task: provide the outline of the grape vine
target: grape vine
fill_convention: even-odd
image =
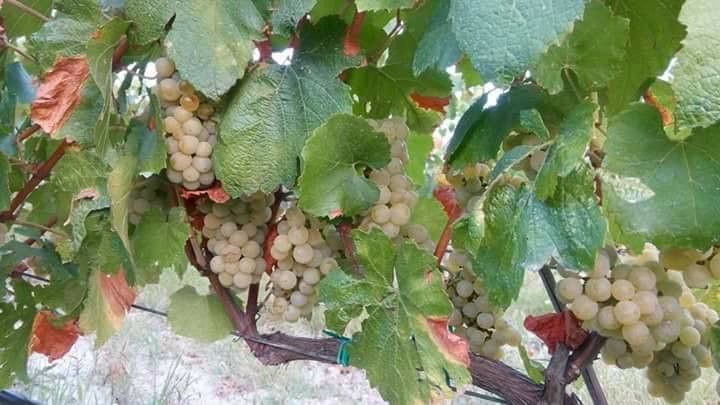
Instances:
[[[652,1],[506,0],[194,1],[5,0],[0,7],[0,274],[7,279],[0,321],[0,388],[28,379],[27,358],[35,352],[54,360],[67,353],[80,335],[93,336],[98,347],[119,331],[126,313],[133,308],[165,315],[174,333],[207,342],[232,334],[241,338],[263,365],[275,366],[299,359],[363,368],[371,385],[391,404],[430,403],[464,391],[513,404],[577,404],[584,388],[595,405],[609,403],[592,366],[645,369],[647,394],[673,404],[689,400],[705,369],[720,365],[720,199],[720,96],[717,77],[720,9],[703,0]],[[200,272],[212,287],[206,296],[186,286],[172,295],[167,311],[135,304],[139,290],[159,282],[162,271]],[[508,315],[533,277],[539,277],[556,312],[527,314],[524,331]],[[320,317],[330,337],[301,337],[263,330],[259,318],[289,323]],[[535,333],[552,356],[544,365],[525,348]],[[520,371],[500,362],[517,351],[527,369]],[[586,388],[571,385],[582,376]]]

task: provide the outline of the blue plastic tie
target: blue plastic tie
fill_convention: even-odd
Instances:
[[[344,366],[349,366],[349,354],[347,349],[351,342],[352,344],[352,339],[335,333],[329,330],[323,330],[323,333],[328,336],[338,339],[340,342],[336,359],[336,362]]]

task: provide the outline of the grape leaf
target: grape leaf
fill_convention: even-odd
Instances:
[[[353,230],[352,237],[355,243],[358,258],[365,272],[364,279],[354,279],[343,271],[334,271],[320,283],[320,297],[328,306],[328,313],[337,327],[338,320],[357,314],[364,306],[369,316],[362,324],[362,332],[355,334],[348,350],[351,365],[365,369],[370,382],[388,402],[402,404],[426,402],[435,386],[447,390],[446,378],[450,378],[459,387],[469,382],[467,343],[447,331],[447,318],[452,308],[443,290],[441,274],[436,270],[434,257],[407,240],[398,247],[377,228],[367,233]],[[336,311],[342,305],[344,313]],[[421,368],[424,374],[417,374]]]
[[[185,286],[170,296],[170,304],[168,308],[168,320],[173,331],[179,335],[184,336],[203,342],[210,342],[226,338],[234,329],[232,323],[226,314],[220,301],[215,295],[199,295],[192,286]]]
[[[113,231],[107,211],[96,211],[88,214],[84,224],[87,234],[74,259],[82,271],[88,274],[92,271],[96,270],[106,273],[116,273],[124,267],[129,280],[132,276],[132,267],[128,265],[130,258],[128,253],[119,235]]]
[[[231,88],[237,80],[243,77],[247,65],[250,61],[254,47],[253,40],[262,39],[263,20],[251,0],[195,0],[178,2],[175,20],[167,38],[168,55],[173,59],[182,77],[192,83],[195,88],[210,98],[217,100]]]
[[[10,172],[10,167],[8,159],[6,155],[0,152],[0,212],[9,208],[11,194],[9,186],[9,181],[8,177]]]
[[[532,69],[532,76],[551,93],[557,93],[563,90],[563,80],[561,76],[563,69],[571,69],[575,74],[581,88],[586,91],[603,87],[622,69],[629,28],[629,22],[625,18],[614,16],[606,6],[599,0],[594,0],[587,4],[582,20],[575,23],[573,31],[568,34],[560,45],[552,45],[539,59]]]
[[[69,352],[79,336],[80,332],[75,319],[68,320],[61,325],[56,326],[52,321],[57,321],[58,317],[49,311],[45,310],[36,313],[32,326],[30,349],[31,352],[44,354],[51,362],[62,357]]]
[[[534,108],[545,95],[544,91],[533,83],[511,87],[508,91],[499,96],[496,105],[486,108],[487,94],[480,97],[464,114],[459,121],[447,148],[446,159],[454,168],[461,168],[468,164],[495,159],[497,155],[503,140],[518,123],[520,119],[520,112]]]
[[[460,59],[461,53],[453,32],[452,30],[451,23],[448,19],[450,8],[450,1],[439,2],[425,33],[424,33],[415,53],[413,63],[413,71],[415,75],[419,75],[429,68],[434,68],[441,71],[454,64]]]
[[[166,167],[167,157],[167,149],[163,137],[156,131],[151,131],[146,124],[138,121],[132,120],[128,127],[128,131],[125,154],[131,156],[137,157],[138,165],[137,171],[143,173],[151,173],[156,174]]]
[[[84,334],[96,332],[95,346],[100,347],[119,330],[127,312],[134,301],[136,295],[135,291],[128,286],[123,271],[119,271],[111,276],[100,271],[95,271],[90,275],[88,295],[82,312],[79,319],[79,325]]]
[[[124,13],[128,20],[132,22],[128,32],[129,39],[133,43],[142,44],[146,44],[161,38],[165,35],[165,29],[166,25],[174,15],[178,0],[125,0]]]
[[[645,0],[624,0],[615,2],[608,2],[617,16],[624,17],[630,19],[629,32],[629,40],[622,67],[608,86],[608,110],[611,115],[620,112],[627,104],[638,100],[642,91],[641,87],[652,79],[662,74],[668,66],[673,55],[680,48],[680,40],[685,36],[685,29],[678,21],[678,16],[683,0],[659,0],[652,2]]]
[[[449,95],[452,85],[446,73],[430,69],[416,77],[411,66],[414,57],[418,39],[413,31],[408,30],[396,38],[392,43],[386,63],[382,66],[369,65],[349,70],[347,82],[357,97],[353,107],[354,114],[367,116],[373,118],[384,118],[390,115],[404,116],[414,113],[415,103],[408,97],[414,92],[423,96],[433,96],[444,97]]]
[[[59,58],[48,73],[44,75],[42,82],[37,91],[37,96],[31,106],[30,116],[35,123],[41,126],[44,131],[52,135],[58,131],[71,116],[81,100],[79,90],[87,80],[90,73],[90,68],[86,57],[73,57],[71,58]]]
[[[417,187],[420,187],[424,185],[426,180],[425,173],[425,169],[428,158],[434,146],[433,136],[429,133],[411,132],[409,136],[406,140],[409,158],[409,162],[406,166],[406,173]]]
[[[69,216],[69,221],[72,227],[72,235],[71,248],[73,252],[76,252],[82,244],[87,234],[87,230],[85,226],[85,222],[88,216],[91,212],[106,209],[111,206],[111,202],[109,196],[103,193],[92,198],[81,198],[74,200],[72,209]]]
[[[356,3],[358,11],[383,10],[389,10],[399,8],[407,8],[413,6],[413,0],[357,0]]]
[[[470,252],[473,257],[473,269],[484,281],[491,301],[501,307],[507,307],[519,294],[525,271],[537,271],[552,258],[564,267],[572,269],[592,268],[597,250],[602,246],[607,226],[596,200],[592,172],[587,169],[578,171],[559,179],[554,195],[543,202],[532,190],[526,187],[517,190],[508,185],[491,190],[484,204],[484,237],[479,249]]]
[[[470,60],[467,56],[464,56],[459,62],[456,66],[457,70],[462,74],[464,85],[469,88],[470,87],[482,85],[485,82],[479,72],[475,69]]]
[[[720,17],[720,8],[717,3],[709,0],[687,0],[683,6],[679,18],[680,22],[687,26],[687,36],[682,43],[682,48],[677,54],[677,63],[672,72],[674,77],[672,84],[678,99],[677,121],[680,128],[688,128],[700,126],[707,127],[720,120],[720,68],[717,64],[720,60],[720,31],[716,25]]]
[[[696,129],[689,138],[677,141],[670,140],[663,129],[661,117],[656,108],[645,104],[635,103],[611,120],[605,145],[606,155],[603,166],[607,172],[628,178],[634,178],[649,188],[653,193],[652,197],[639,202],[625,200],[613,188],[611,183],[605,183],[603,203],[615,241],[629,245],[635,249],[641,249],[644,242],[651,242],[661,249],[667,247],[692,247],[703,249],[720,241],[720,203],[710,191],[720,189],[720,179],[716,175],[720,169],[720,127],[716,126],[704,129]]]
[[[110,132],[109,126],[111,113],[114,108],[115,103],[112,90],[113,82],[112,61],[114,51],[129,26],[128,22],[118,18],[114,18],[93,35],[87,44],[87,56],[90,67],[90,73],[104,99],[103,109],[94,130],[95,146],[99,154],[103,155],[108,147]]]
[[[0,10],[0,15],[4,20],[4,24],[5,32],[10,39],[31,35],[43,26],[43,21],[36,17],[25,12],[13,4],[7,3]],[[46,16],[50,15],[52,7],[52,0],[19,0],[19,2]]]
[[[277,0],[273,6],[274,10],[271,17],[272,29],[273,34],[277,34],[287,37],[291,36],[295,31],[296,26],[302,17],[309,12],[314,6],[317,0]]]
[[[212,153],[216,176],[221,180],[226,191],[233,197],[258,191],[272,192],[281,184],[292,185],[298,172],[298,162],[305,140],[328,118],[335,113],[350,112],[351,102],[348,88],[336,78],[339,73],[360,59],[344,57],[342,45],[345,24],[335,18],[330,17],[322,20],[315,26],[307,24],[301,33],[301,45],[291,64],[286,66],[276,65],[258,68],[244,80],[231,98],[220,125],[221,140]]]
[[[57,58],[81,55],[85,53],[88,41],[94,32],[104,22],[98,3],[92,0],[71,0],[57,4],[58,11],[55,17],[43,25],[41,29],[33,34],[28,43],[28,47],[34,57],[38,60],[38,64],[43,71],[52,66]]]
[[[420,197],[412,210],[411,223],[423,225],[427,230],[432,240],[437,242],[448,219],[448,216],[442,205],[436,198],[432,197]]]
[[[553,195],[557,184],[558,177],[565,177],[582,164],[588,144],[591,140],[594,121],[593,114],[597,107],[593,102],[582,102],[568,114],[562,124],[555,142],[549,149],[544,162],[535,180],[536,193],[539,199],[544,200]]]
[[[141,221],[133,232],[131,240],[135,261],[135,284],[141,286],[158,282],[160,274],[164,268],[174,267],[184,269],[187,263],[184,247],[190,233],[190,228],[185,219],[185,212],[179,208],[175,208],[166,213],[158,209],[152,209],[144,213]]]
[[[15,270],[15,266],[25,259],[31,257],[37,258],[37,262],[42,270],[52,275],[54,279],[61,280],[73,277],[77,274],[76,266],[72,264],[64,264],[56,251],[52,249],[51,243],[42,248],[32,247],[16,240],[12,240],[0,246],[0,274],[3,278],[7,278],[10,273]]]
[[[545,368],[542,364],[537,361],[530,359],[526,348],[521,344],[518,349],[524,367],[529,377],[537,384],[543,384],[545,379]]]
[[[363,176],[362,172],[365,167],[380,169],[390,162],[390,146],[384,134],[374,130],[366,120],[346,114],[340,114],[332,117],[314,132],[307,142],[303,150],[302,157],[305,163],[298,183],[299,205],[303,210],[316,216],[336,217],[340,215],[353,216],[369,208],[379,198],[379,191],[376,185]]]
[[[519,127],[531,133],[534,133],[540,140],[546,141],[550,139],[550,134],[545,124],[541,114],[535,109],[525,110],[520,111]]]
[[[518,0],[511,2],[504,0],[488,0],[480,2],[473,0],[455,0],[451,2],[450,18],[454,32],[461,49],[468,55],[476,68],[486,80],[506,80],[521,74],[534,63],[543,51],[571,28],[573,21],[581,16],[585,4],[585,0]]]
[[[27,104],[32,102],[35,98],[36,92],[32,82],[32,78],[25,69],[25,67],[19,62],[14,62],[5,66],[5,83],[9,91],[15,94],[18,102]]]
[[[130,196],[138,165],[138,158],[132,155],[127,155],[120,158],[115,162],[114,167],[108,178],[107,185],[107,190],[111,200],[111,209],[113,229],[117,232],[127,250],[131,252],[131,247],[128,235],[129,220],[128,215],[130,204]]]
[[[33,299],[31,286],[23,281],[15,281],[11,284],[14,290],[14,302],[0,302],[0,350],[0,387],[9,387],[18,379],[26,381],[28,378],[26,365],[29,353],[29,346],[32,330],[33,320],[36,314],[35,303]]]
[[[86,81],[80,91],[80,101],[75,108],[72,114],[52,136],[56,139],[71,139],[77,142],[82,146],[87,147],[92,145],[94,141],[93,133],[99,116],[103,111],[103,102],[102,95],[93,81]]]
[[[111,169],[95,154],[87,150],[76,150],[73,148],[68,148],[63,157],[54,168],[51,175],[50,181],[54,187],[58,190],[66,192],[73,196],[77,195],[81,191],[87,189],[105,189],[106,179]]]

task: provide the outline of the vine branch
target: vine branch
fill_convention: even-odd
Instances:
[[[43,21],[44,22],[48,22],[49,18],[31,7],[17,0],[5,0],[6,3],[11,5],[19,9],[25,13]]]

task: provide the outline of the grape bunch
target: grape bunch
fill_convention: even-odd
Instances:
[[[718,314],[703,303],[697,303],[692,293],[679,273],[667,270],[660,264],[657,251],[649,247],[641,256],[620,256],[617,260],[605,251],[599,252],[593,269],[583,279],[576,273],[559,281],[557,285],[557,295],[563,302],[568,303],[573,314],[584,323],[585,328],[596,331],[609,339],[601,351],[604,362],[622,368],[646,368],[649,381],[648,391],[651,395],[664,398],[669,402],[681,402],[692,382],[700,376],[700,368],[711,366],[707,331],[718,319]]]
[[[683,279],[689,288],[707,289],[713,280],[720,280],[720,254],[713,249],[703,252],[693,249],[668,249],[662,251],[660,255],[660,262],[666,268],[681,272]]]
[[[182,184],[185,189],[192,190],[210,186],[215,180],[211,156],[217,141],[216,123],[213,119],[214,108],[206,103],[202,103],[199,96],[189,82],[180,79],[173,61],[165,56],[155,60],[158,82],[156,91],[164,111],[163,126],[166,132],[166,144],[169,157],[168,161],[167,178],[173,183]]]
[[[162,181],[159,177],[153,176],[148,178],[143,178],[137,182],[138,186],[132,190],[130,197],[129,212],[129,222],[134,225],[139,224],[143,214],[152,208],[163,208],[165,197],[163,190],[163,185]]]
[[[406,174],[406,166],[409,159],[406,142],[409,130],[402,120],[397,118],[392,118],[376,121],[370,120],[371,125],[377,130],[385,134],[391,146],[391,160],[384,168],[371,170],[368,177],[378,188],[380,192],[378,199],[371,208],[362,214],[363,218],[359,228],[365,230],[373,226],[379,227],[387,237],[398,241],[405,237],[415,240],[422,247],[428,250],[434,249],[434,244],[424,226],[410,223],[412,208],[416,205],[418,197],[414,190],[413,182]]]
[[[323,277],[338,266],[335,257],[341,246],[339,239],[331,226],[325,226],[315,218],[306,216],[298,207],[294,206],[286,211],[284,220],[277,224],[278,234],[273,241],[270,251],[271,256],[278,261],[271,277],[273,284],[272,292],[274,296],[271,311],[277,315],[282,315],[283,319],[289,322],[296,322],[300,316],[311,313],[313,306],[317,301],[316,286]]]
[[[455,193],[456,200],[463,209],[467,209],[471,200],[475,197],[483,194],[490,180],[491,169],[486,163],[478,163],[474,164],[470,164],[461,170],[454,173],[449,173],[444,176],[449,184],[453,186]]]
[[[207,248],[213,255],[210,264],[211,271],[217,274],[221,284],[226,287],[234,287],[241,290],[259,282],[267,264],[263,258],[263,246],[267,230],[267,222],[271,219],[272,211],[271,207],[274,202],[274,195],[257,193],[250,196],[232,200],[224,204],[214,203],[199,207],[205,212],[202,233],[207,239]]]
[[[504,345],[517,346],[521,343],[521,335],[503,317],[504,311],[493,306],[489,301],[485,291],[483,281],[477,277],[465,252],[457,250],[450,254],[447,260],[447,268],[450,273],[446,288],[454,307],[449,319],[449,325],[455,328],[454,333],[468,340],[471,352],[493,359],[500,359],[503,354],[502,348]]]

